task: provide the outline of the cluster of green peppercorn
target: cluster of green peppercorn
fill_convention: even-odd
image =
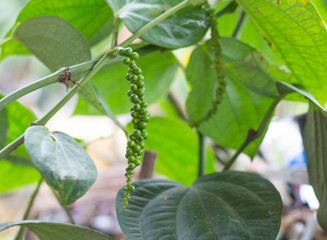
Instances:
[[[123,209],[125,209],[128,203],[130,196],[130,192],[135,190],[135,188],[132,184],[131,180],[133,175],[135,172],[135,168],[141,164],[141,157],[144,151],[145,145],[144,140],[148,138],[148,134],[145,130],[150,117],[150,114],[147,109],[148,104],[144,99],[144,94],[145,90],[144,83],[144,76],[142,75],[142,71],[137,65],[135,61],[139,58],[138,52],[133,52],[132,48],[128,47],[129,48],[117,48],[117,54],[123,56],[123,63],[129,66],[128,73],[126,74],[126,78],[130,83],[130,89],[127,93],[133,105],[131,109],[132,122],[134,127],[134,132],[129,135],[129,139],[127,144],[126,155],[125,155],[128,160],[128,166],[126,170],[125,176],[127,177],[127,184],[125,188],[124,187],[125,195]]]
[[[220,37],[217,28],[217,23],[215,15],[215,11],[210,5],[207,0],[204,0],[203,5],[204,11],[205,9],[206,16],[209,22],[211,31],[211,43],[214,50],[215,59],[214,60],[215,71],[216,71],[218,82],[218,86],[215,94],[215,98],[212,102],[212,107],[207,113],[207,114],[197,121],[193,122],[193,126],[198,127],[202,123],[206,121],[212,117],[217,111],[219,104],[222,102],[224,91],[225,93],[226,85],[222,60],[222,52],[219,40]]]

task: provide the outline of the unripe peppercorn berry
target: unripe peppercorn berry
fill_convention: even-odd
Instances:
[[[132,48],[128,47],[126,49],[125,47],[124,54],[125,55],[127,56],[132,55],[133,51]]]
[[[127,186],[124,189],[125,192],[124,197],[125,195],[123,206],[124,210],[128,204],[128,201],[130,197],[130,192],[135,190],[135,187],[131,183],[132,176],[135,172],[135,168],[141,164],[140,160],[142,155],[144,151],[145,145],[144,140],[149,136],[145,131],[146,123],[149,119],[149,113],[146,108],[148,105],[144,100],[144,95],[145,91],[144,84],[144,76],[142,75],[142,71],[137,65],[135,61],[139,58],[139,55],[130,48],[129,47],[124,49],[119,47],[117,50],[117,54],[123,56],[123,63],[129,66],[128,71],[125,77],[131,82],[130,89],[127,94],[130,98],[130,101],[134,104],[131,110],[132,122],[135,129],[133,133],[129,135],[129,141],[127,142],[126,155],[125,155],[128,160],[128,166],[126,169]]]
[[[124,57],[123,59],[123,63],[127,65],[130,64],[131,61],[129,57]]]

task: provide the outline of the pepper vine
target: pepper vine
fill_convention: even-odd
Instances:
[[[129,135],[129,139],[127,144],[126,153],[125,157],[128,159],[128,166],[125,175],[127,178],[126,182],[127,184],[123,191],[125,191],[123,209],[125,210],[128,204],[128,200],[130,199],[130,192],[135,190],[135,188],[132,184],[131,180],[133,175],[135,172],[135,168],[141,164],[141,157],[144,151],[145,145],[144,140],[148,138],[148,134],[145,130],[150,117],[150,114],[147,109],[148,104],[144,99],[144,94],[145,90],[144,83],[144,76],[142,75],[142,71],[137,65],[135,61],[139,58],[138,52],[133,52],[132,48],[128,47],[126,48],[117,48],[117,54],[123,56],[124,56],[123,61],[124,64],[129,65],[128,73],[126,74],[126,78],[130,83],[130,90],[126,93],[130,98],[130,100],[133,104],[131,111],[132,121],[134,129],[133,133]]]
[[[212,107],[208,111],[205,116],[204,116],[198,120],[194,121],[192,125],[195,127],[197,127],[202,123],[210,119],[217,112],[219,104],[222,102],[224,91],[225,93],[226,85],[225,76],[223,67],[222,58],[222,50],[219,41],[220,36],[216,24],[217,26],[214,9],[210,7],[210,5],[207,0],[204,0],[203,5],[204,11],[205,9],[206,16],[209,22],[211,31],[211,43],[214,50],[214,64],[218,82],[218,86],[215,92],[215,98],[212,102]]]

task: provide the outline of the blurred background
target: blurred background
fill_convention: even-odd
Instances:
[[[278,106],[269,128],[260,148],[260,152],[254,157],[253,161],[245,155],[241,155],[233,168],[238,170],[255,172],[263,175],[273,182],[281,194],[284,203],[282,223],[278,239],[285,239],[296,240],[327,239],[327,235],[319,228],[315,216],[319,204],[311,187],[308,182],[305,157],[302,144],[301,128],[308,106],[308,104],[283,101]],[[46,125],[51,131],[62,131],[81,141],[96,164],[99,174],[98,178],[87,194],[69,207],[72,216],[77,224],[88,226],[113,236],[117,239],[125,239],[120,230],[115,214],[115,197],[118,191],[125,183],[124,169],[126,168],[125,153],[126,139],[122,131],[116,127],[111,120],[103,116],[85,116],[73,114],[78,98],[74,98]],[[10,56],[0,62],[0,92],[7,94],[38,79],[51,73],[45,66],[34,57],[30,56]],[[0,223],[21,220],[27,204],[37,184],[32,184],[25,187],[6,192],[0,192]],[[19,101],[33,111],[37,117],[42,116],[66,94],[64,85],[54,84],[22,97]],[[43,184],[34,205],[31,215],[32,219],[69,222],[64,210],[60,206],[47,186]],[[0,0],[0,40],[4,39],[6,34],[14,23],[20,11],[28,1],[24,0]],[[265,56],[273,62],[274,58],[269,51],[267,44],[255,31],[251,22],[247,19],[238,37],[264,52]],[[182,72],[177,72],[170,90],[182,107],[188,92],[188,87]],[[238,10],[234,13],[222,17],[220,23],[223,27],[219,30],[223,36],[231,36],[236,23],[242,12]],[[171,114],[171,105],[169,99],[163,98],[159,102],[150,106],[151,116],[166,116]],[[221,160],[228,158],[233,152],[212,144],[216,170],[222,169]],[[174,53],[181,63],[185,65],[193,48],[179,49]],[[17,229],[13,228],[0,233],[0,239],[5,240],[14,239]],[[130,121],[130,116],[126,114],[117,117],[125,125]],[[130,35],[125,28],[120,40],[126,39]],[[162,174],[155,173],[154,178],[168,178]],[[100,43],[92,50],[103,49],[104,44]],[[34,239],[33,234],[28,233],[26,239]],[[139,170],[137,170],[134,181],[138,178]],[[0,186],[2,181],[6,176],[0,176]]]

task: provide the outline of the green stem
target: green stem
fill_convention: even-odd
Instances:
[[[230,2],[227,5],[221,9],[215,14],[216,18],[219,18],[227,14],[233,13],[237,8],[238,7],[238,3],[234,0]]]
[[[24,134],[22,135],[9,144],[0,151],[0,160],[1,160],[8,156],[8,155],[22,144],[24,143]]]
[[[27,94],[45,86],[58,82],[58,76],[65,70],[60,70],[40,79],[28,85],[9,94],[0,100],[0,110],[1,110],[14,101]],[[69,67],[70,71],[72,75],[76,75],[83,72],[89,71],[94,65],[98,60],[94,60],[96,61],[90,61],[75,65]],[[116,59],[111,59],[111,61],[107,61],[106,65],[109,65],[121,62],[121,58],[114,58]]]
[[[118,37],[119,27],[119,20],[120,20],[118,16],[116,16],[114,17],[113,30],[113,34],[112,39],[111,48],[113,48],[117,46]]]
[[[246,16],[245,12],[242,10],[237,24],[232,35],[233,38],[236,38],[239,33],[239,32],[241,29],[245,20]]]
[[[199,147],[199,164],[198,175],[199,177],[205,174],[206,158],[205,141],[205,136],[203,135],[198,131]]]
[[[24,215],[23,220],[27,220],[29,216],[31,210],[35,199],[39,191],[41,185],[43,181],[43,179],[41,179],[38,184],[30,199],[29,203]],[[22,239],[23,234],[24,230],[24,227],[20,227],[20,229],[15,239],[15,240],[19,240]]]
[[[183,8],[190,4],[188,0],[184,0],[184,1],[170,9],[153,20],[140,29],[132,36],[121,44],[120,47],[125,47],[127,46],[144,33],[162,21]],[[67,95],[51,110],[43,117],[34,123],[41,125],[45,125],[50,118],[63,106],[82,88],[78,85],[75,85]],[[110,49],[94,66],[87,74],[87,75],[78,82],[82,87],[104,66],[106,65],[108,60],[114,56],[116,49]],[[4,159],[8,155],[15,149],[21,145],[24,141],[24,134],[17,139],[13,142],[8,145],[0,151],[0,160]],[[117,58],[116,58],[112,60],[112,63],[117,62],[122,60]]]
[[[13,39],[12,37],[9,37],[5,39],[0,43],[0,48],[5,44]]]
[[[66,214],[69,219],[70,223],[75,224],[76,224],[70,212],[66,206],[63,206],[60,204],[60,200],[56,192],[53,188],[50,187],[50,188],[52,191],[57,200],[60,205],[64,210]]]
[[[286,94],[282,94],[277,97],[274,101],[269,108],[260,124],[260,125],[257,131],[252,131],[250,130],[247,137],[241,146],[237,151],[232,157],[230,160],[228,160],[223,169],[223,171],[229,170],[238,157],[246,148],[249,144],[260,137],[264,133],[268,123],[277,105],[287,94],[286,92]]]
[[[133,36],[132,36],[126,40],[121,44],[119,45],[122,47],[126,47],[132,43],[132,42],[138,38],[143,34],[153,27],[159,23],[172,15],[190,4],[189,0],[185,0],[180,3],[176,5],[157,17],[134,33]]]

